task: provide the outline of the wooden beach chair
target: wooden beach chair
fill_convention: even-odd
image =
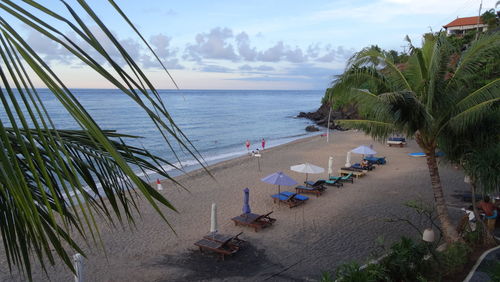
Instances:
[[[316,194],[317,198],[319,196],[326,190],[324,186],[318,187],[311,187],[300,185],[296,187],[295,188],[297,193],[301,194],[304,193],[309,193]]]
[[[325,180],[320,179],[316,181],[304,181],[304,184],[306,184],[306,186],[316,188],[323,189],[323,190],[327,188],[325,186],[324,188]]]
[[[307,196],[299,195],[299,194],[287,191],[285,191],[278,194],[272,195],[273,200],[275,203],[278,202],[283,203],[287,205],[291,208],[295,207],[304,203],[309,199]]]
[[[217,253],[223,261],[225,255],[231,255],[239,251],[241,247],[245,241],[239,238],[242,232],[235,236],[227,235],[216,233],[207,234],[200,240],[193,244],[199,247],[200,252],[203,252],[203,250],[208,250]]]
[[[245,214],[241,214],[241,215],[233,218],[230,220],[233,220],[236,226],[240,225],[244,226],[248,226],[254,228],[255,232],[257,232],[262,229],[266,227],[270,226],[277,220],[268,216],[273,212],[269,212],[268,214],[262,215],[250,213]]]
[[[335,179],[331,180],[325,180],[325,184],[331,186],[335,186],[339,188],[343,186],[343,184],[341,180],[339,179]]]
[[[330,177],[330,180],[337,180],[342,183],[348,182],[353,183],[354,180],[352,176],[354,175],[351,173],[348,174],[344,176],[332,177]]]
[[[390,137],[387,142],[388,146],[393,147],[391,146],[395,146],[404,147],[406,144],[406,139],[402,137]]]
[[[362,171],[358,171],[346,170],[343,168],[338,171],[341,176],[345,176],[350,174],[356,177],[357,178],[359,178],[365,175],[366,173]]]

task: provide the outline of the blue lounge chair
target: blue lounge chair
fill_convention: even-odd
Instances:
[[[363,159],[367,161],[371,164],[385,165],[386,164],[386,160],[385,157],[366,157]]]
[[[325,184],[325,180],[320,180],[322,179],[315,181],[305,181],[306,186],[309,186],[313,188],[317,188],[321,189],[325,190],[323,189],[327,188],[322,185]]]
[[[305,196],[295,193],[287,191],[284,191],[279,194],[276,194],[271,196],[276,204],[277,200],[278,201],[286,204],[291,208],[299,205],[302,204],[309,199],[307,196]]]

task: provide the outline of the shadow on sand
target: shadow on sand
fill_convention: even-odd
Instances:
[[[258,276],[265,280],[267,276],[271,276],[273,272],[282,267],[281,265],[270,261],[267,257],[264,249],[259,249],[248,243],[237,253],[231,256],[227,256],[223,262],[216,254],[209,252],[202,252],[192,249],[185,253],[178,255],[165,255],[151,265],[154,267],[167,267],[181,270],[176,277],[170,277],[163,281],[193,281],[215,279],[225,279],[233,277],[239,277],[242,279]]]

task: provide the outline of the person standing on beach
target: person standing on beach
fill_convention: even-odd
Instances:
[[[263,151],[265,148],[265,146],[266,142],[264,138],[262,138],[262,143],[261,141],[262,149]]]
[[[247,149],[248,154],[249,152],[250,143],[249,140],[246,140],[245,144]]]

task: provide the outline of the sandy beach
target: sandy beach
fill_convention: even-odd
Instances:
[[[163,208],[175,234],[145,202],[139,201],[141,214],[134,229],[112,229],[101,223],[101,235],[107,253],[93,246],[83,246],[89,256],[85,261],[86,281],[264,281],[313,281],[319,278],[322,271],[334,271],[338,265],[354,260],[363,260],[376,250],[375,240],[382,235],[388,244],[403,235],[414,236],[418,235],[408,225],[400,223],[388,223],[383,220],[413,214],[411,210],[403,206],[405,201],[421,199],[432,204],[432,193],[425,159],[409,157],[407,153],[420,151],[414,141],[409,141],[407,148],[390,147],[374,141],[361,132],[347,131],[333,133],[330,143],[326,143],[326,137],[317,136],[304,139],[266,150],[262,154],[259,172],[256,158],[246,156],[223,162],[209,167],[216,180],[200,170],[176,178],[190,190],[185,190],[165,181],[163,192],[177,209],[178,213]],[[352,184],[347,183],[341,188],[331,187],[320,197],[308,194],[309,200],[303,205],[291,209],[285,206],[274,204],[270,196],[277,192],[277,187],[261,182],[261,178],[280,170],[300,182],[305,181],[305,175],[291,171],[289,166],[307,162],[326,168],[323,174],[309,175],[310,179],[327,178],[328,156],[334,156],[334,172],[344,165],[347,151],[364,144],[373,144],[378,156],[386,156],[388,163],[375,169]],[[210,254],[201,254],[193,244],[210,230],[210,209],[213,201],[218,207],[219,233],[234,234],[244,232],[240,237],[249,243],[239,252],[223,261]],[[250,204],[252,212],[261,214],[273,211],[272,216],[278,220],[273,226],[256,233],[252,229],[234,225],[230,219],[241,213],[244,187],[250,188]],[[440,169],[443,185],[451,204],[455,201],[450,195],[456,190],[468,190],[467,184],[463,183],[463,172],[441,163]],[[51,281],[69,281],[73,278],[70,271],[60,264],[48,270]],[[17,276],[10,276],[3,255],[0,259],[0,281],[22,280]],[[49,280],[37,267],[34,272],[34,281]],[[362,156],[353,154],[352,162],[359,162]],[[293,187],[281,187],[282,190],[294,191]],[[452,214],[458,215],[455,209],[451,209]]]

